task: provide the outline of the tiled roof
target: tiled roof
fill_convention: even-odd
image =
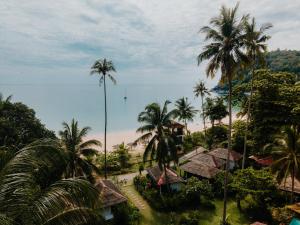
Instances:
[[[208,154],[213,155],[218,158],[226,160],[227,158],[228,149],[222,148],[217,148],[213,150],[208,153]],[[237,152],[236,152],[232,150],[231,150],[229,154],[229,160],[232,161],[237,161],[241,159],[242,157],[242,155]]]
[[[252,159],[257,163],[263,166],[269,166],[273,163],[273,159],[272,156],[263,157],[258,157],[253,155],[248,158]]]
[[[100,193],[102,204],[104,208],[107,207],[116,205],[127,201],[126,197],[122,194],[118,188],[114,185],[112,181],[108,180],[100,180],[96,187],[100,192]]]
[[[160,185],[162,184],[166,184],[166,179],[165,172],[160,169],[159,166],[153,166],[155,167],[148,168],[146,169],[148,173],[152,178],[152,179],[156,181],[156,183]],[[166,169],[167,173],[167,180],[169,184],[175,183],[179,183],[184,182],[183,178],[182,178],[176,174],[177,173],[173,170],[168,168]]]
[[[210,179],[211,178],[213,178],[218,172],[222,171],[217,168],[208,166],[196,161],[194,161],[192,160],[180,166],[181,169],[185,171],[194,175],[195,175]]]
[[[179,162],[182,163],[192,158],[193,157],[194,157],[199,154],[204,152],[208,150],[202,147],[196,147],[198,148],[190,152],[179,158]]]

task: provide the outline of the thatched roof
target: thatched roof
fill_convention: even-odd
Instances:
[[[153,166],[155,167],[148,168],[146,169],[149,175],[158,185],[162,185],[166,184],[166,180],[165,171],[163,171],[158,167],[160,166]],[[175,171],[171,169],[168,168],[166,169],[167,173],[167,178],[168,184],[179,183],[184,182],[184,179],[177,175]]]
[[[208,150],[204,148],[200,146],[201,147],[198,147],[194,150],[190,152],[179,158],[179,163],[182,163],[188,160],[197,155],[206,151]]]
[[[208,166],[196,161],[192,160],[180,166],[180,169],[189,173],[195,175],[210,179],[211,178],[213,178],[218,172],[222,171],[217,168]]]
[[[208,153],[208,154],[213,155],[218,158],[226,160],[227,159],[228,149],[222,148],[217,148],[213,150]],[[237,161],[241,159],[242,157],[242,155],[237,152],[236,152],[232,150],[229,153],[229,160],[232,161]]]
[[[289,177],[288,177],[284,180],[282,182],[279,186],[279,189],[290,192],[292,191],[292,179],[290,175]],[[300,194],[300,181],[295,178],[294,183],[294,192],[298,194]]]
[[[201,153],[191,158],[190,161],[193,161],[201,163],[203,165],[205,165],[210,167],[219,168],[226,164],[225,160],[215,157],[215,156],[204,153]]]
[[[100,192],[101,199],[103,207],[104,208],[111,206],[113,206],[127,201],[126,197],[122,194],[118,188],[114,185],[112,181],[108,180],[100,180],[96,187]]]

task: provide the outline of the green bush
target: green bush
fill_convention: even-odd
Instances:
[[[217,197],[223,197],[224,191],[224,185],[225,171],[222,171],[218,173],[212,180],[213,194]],[[229,172],[228,179],[228,184],[229,186],[232,182],[232,176]],[[232,194],[232,192],[230,188],[228,194]]]
[[[121,225],[119,224],[126,225],[138,225],[140,222],[141,215],[138,209],[138,208],[127,203],[123,203],[112,208],[113,214],[114,214],[113,225]]]

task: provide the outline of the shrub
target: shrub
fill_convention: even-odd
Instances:
[[[213,194],[218,197],[223,197],[224,191],[224,183],[225,171],[221,171],[213,178],[212,183],[213,190]],[[229,186],[232,182],[232,176],[229,172],[228,179],[228,184]],[[232,194],[232,192],[229,188],[228,193],[231,194]]]
[[[127,225],[138,225],[140,221],[141,215],[138,209],[130,204],[126,203],[123,203],[112,208],[114,216],[113,225],[120,225],[118,224]]]
[[[292,218],[293,217],[293,213],[288,209],[285,207],[281,207],[283,208],[272,208],[271,211],[272,216],[272,220],[278,224],[284,223],[282,224],[288,224]]]

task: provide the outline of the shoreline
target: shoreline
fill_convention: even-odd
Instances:
[[[120,144],[123,142],[126,144],[134,142],[141,134],[137,133],[136,134],[136,130],[125,130],[121,131],[116,131],[108,132],[107,135],[107,151],[109,152],[114,151],[113,146]],[[86,140],[91,139],[96,139],[101,141],[102,145],[102,147],[98,150],[101,152],[103,151],[104,137],[104,133],[100,132],[102,133],[98,133],[92,134],[87,136]],[[188,124],[188,130],[192,132],[201,131],[203,131],[203,124],[198,121],[193,123]],[[139,146],[133,147],[131,151],[137,153],[142,153],[144,149],[145,148],[141,145],[137,145]],[[227,117],[222,120],[222,123],[227,124],[228,124],[229,118],[230,117]],[[236,113],[234,113],[232,119],[233,122],[239,118],[236,117]],[[211,123],[207,120],[206,123],[206,127],[209,128],[211,127]],[[244,118],[240,118],[238,119],[242,119]]]

